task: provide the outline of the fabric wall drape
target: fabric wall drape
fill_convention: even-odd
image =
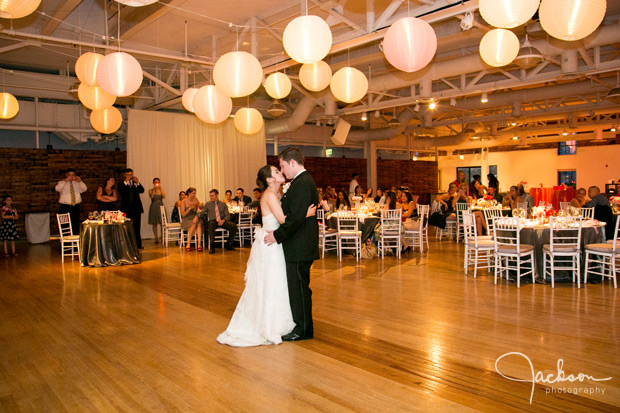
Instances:
[[[252,196],[258,169],[266,164],[266,150],[264,128],[258,133],[253,135],[240,134],[235,128],[232,119],[216,125],[206,124],[192,115],[172,113],[134,110],[129,110],[128,119],[127,152],[127,166],[133,169],[145,189],[142,199],[145,211],[142,218],[142,236],[149,239],[153,236],[151,227],[147,225],[150,202],[148,191],[152,187],[152,179],[158,177],[167,196],[164,202],[169,212],[177,199],[180,191],[192,187],[197,188],[197,197],[202,202],[209,201],[209,190],[214,188],[220,191],[220,199],[224,199],[224,190],[231,189],[234,197],[236,188],[240,187],[244,188],[246,195]]]

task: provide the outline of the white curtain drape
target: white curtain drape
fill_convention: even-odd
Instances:
[[[245,194],[251,197],[258,169],[266,164],[266,150],[264,128],[258,133],[253,135],[240,134],[235,128],[232,119],[216,125],[206,124],[192,115],[172,113],[134,110],[129,110],[128,117],[127,156],[127,165],[140,180],[145,189],[142,200],[145,211],[142,217],[142,237],[149,238],[153,237],[152,229],[148,224],[148,212],[151,201],[147,192],[152,187],[152,178],[159,177],[166,194],[164,202],[169,212],[177,199],[179,192],[190,187],[196,187],[198,199],[202,202],[208,201],[210,189],[216,188],[220,193],[220,199],[224,199],[224,190],[231,189],[234,195],[236,188],[241,187],[245,189]]]

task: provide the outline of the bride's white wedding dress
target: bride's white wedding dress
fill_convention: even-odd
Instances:
[[[295,326],[290,307],[286,274],[285,260],[281,244],[265,245],[264,240],[267,230],[276,230],[279,226],[278,220],[271,214],[262,217],[263,227],[256,230],[255,235],[255,240],[252,246],[245,275],[245,288],[226,331],[220,334],[217,339],[218,343],[239,347],[246,347],[281,343],[281,337],[291,332]]]

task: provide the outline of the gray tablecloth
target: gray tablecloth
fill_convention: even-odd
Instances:
[[[85,223],[81,225],[80,236],[80,243],[81,249],[80,253],[82,266],[101,266],[131,264],[140,263],[140,256],[138,250],[132,221],[127,221],[123,223],[100,224],[96,223]]]

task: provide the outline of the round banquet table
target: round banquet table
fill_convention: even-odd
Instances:
[[[133,224],[130,220],[122,223],[99,223],[93,222],[83,223],[80,228],[80,248],[81,262],[82,266],[90,266],[99,267],[113,265],[136,264],[141,262],[136,240]]]

